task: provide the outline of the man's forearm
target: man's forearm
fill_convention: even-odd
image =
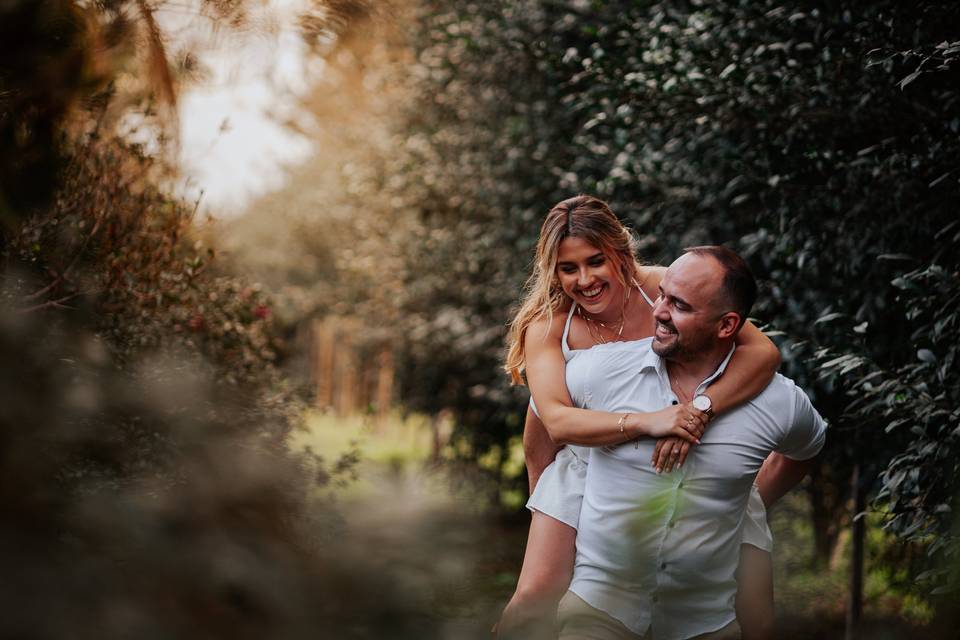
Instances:
[[[767,509],[800,482],[807,473],[812,463],[812,459],[800,461],[790,459],[778,453],[772,453],[764,462],[759,472],[756,480],[760,494]]]

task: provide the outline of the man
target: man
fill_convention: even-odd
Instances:
[[[770,452],[781,453],[764,471],[764,490],[770,498],[782,494],[804,476],[808,460],[818,453],[824,441],[824,424],[803,392],[779,374],[756,399],[713,420],[681,470],[659,475],[650,464],[654,442],[645,438],[619,446],[594,449],[589,466],[578,531],[576,564],[570,589],[561,602],[558,614],[562,640],[594,638],[615,640],[727,640],[741,637],[733,609],[737,588],[735,573],[740,554],[740,529],[752,483]],[[720,375],[732,355],[735,337],[756,298],[756,284],[744,260],[724,247],[700,247],[689,250],[667,269],[654,312],[657,325],[652,348],[640,361],[616,358],[603,366],[622,370],[625,384],[591,390],[590,406],[618,412],[651,411],[676,402],[688,402]]]

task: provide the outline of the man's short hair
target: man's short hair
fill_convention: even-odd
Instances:
[[[722,282],[722,300],[727,311],[733,311],[739,314],[741,318],[740,328],[747,318],[757,297],[757,286],[755,277],[745,260],[738,254],[727,247],[716,245],[708,245],[685,248],[683,252],[701,256],[709,256],[715,259],[724,269],[724,276]]]

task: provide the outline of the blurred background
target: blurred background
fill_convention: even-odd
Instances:
[[[529,272],[539,224],[551,204],[579,192],[600,195],[638,233],[644,261],[666,264],[688,244],[726,243],[745,255],[763,284],[755,319],[782,348],[784,373],[800,382],[831,426],[828,444],[809,479],[771,512],[780,638],[956,638],[960,581],[957,490],[960,479],[960,271],[960,6],[953,2],[735,0],[648,2],[581,0],[8,0],[0,4],[0,300],[0,567],[0,638],[484,638],[516,582],[528,522],[521,436],[527,394],[501,371],[505,330]]]

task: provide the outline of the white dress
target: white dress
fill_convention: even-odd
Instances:
[[[546,467],[526,505],[529,510],[540,512],[573,528],[578,529],[579,518],[591,448],[577,445],[566,445],[559,450],[553,462]],[[585,381],[603,373],[594,369],[594,365],[603,361],[611,349],[636,351],[638,357],[651,348],[652,337],[634,341],[618,341],[595,345],[587,349],[571,349],[568,344],[568,335],[576,304],[568,312],[561,340],[561,348],[566,363],[565,376],[567,386],[573,405],[580,407],[587,406],[588,400]],[[752,545],[768,552],[772,551],[773,541],[766,517],[766,511],[755,484],[752,488],[742,526],[742,543]],[[652,306],[652,300],[640,289],[645,300]],[[536,406],[531,396],[531,408],[537,413]]]

